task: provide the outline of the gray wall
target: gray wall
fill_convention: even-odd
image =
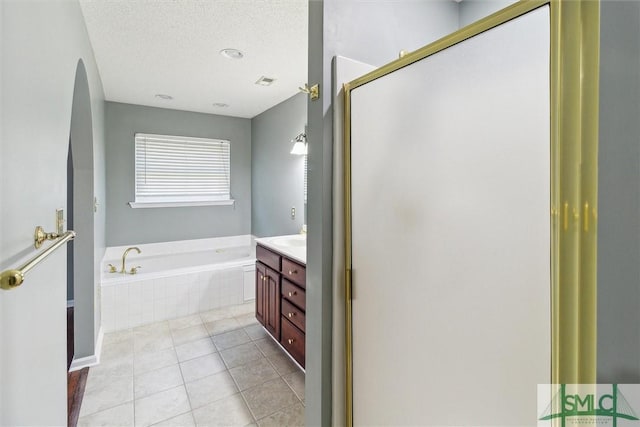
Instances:
[[[0,159],[4,159],[4,132],[3,125],[4,115],[3,111],[4,105],[4,84],[3,71],[4,67],[3,63],[4,53],[4,33],[3,29],[4,21],[4,2],[0,0]],[[4,213],[5,208],[3,203],[4,197],[4,174],[0,171],[0,221],[4,219]],[[0,351],[0,384],[5,383],[5,365],[3,353],[4,352]],[[4,393],[9,391],[0,386],[0,414],[4,413]],[[4,322],[6,318],[4,311],[5,300],[0,298],[0,321]],[[0,260],[5,259],[5,246],[2,242],[2,238],[0,238]],[[4,334],[0,331],[0,348],[5,348]],[[5,421],[4,417],[0,415],[0,424],[3,424]],[[6,266],[0,265],[0,269]],[[0,160],[0,165],[2,165],[2,160]]]
[[[117,103],[107,102],[105,119],[106,133],[107,215],[106,222],[108,246],[112,246],[251,234],[251,123],[249,119],[237,118]],[[134,136],[137,132],[226,139],[231,141],[231,194],[236,203],[232,206],[177,207],[133,209],[127,203],[134,200]]]
[[[293,234],[299,233],[304,222],[304,201],[303,192],[304,156],[289,154],[293,145],[290,141],[305,130],[307,111],[306,94],[299,93],[255,117],[251,120],[252,152],[252,233],[259,237]],[[290,214],[291,207],[296,207],[296,217],[292,220]]]
[[[451,0],[411,1],[401,2],[390,0],[359,1],[354,0],[324,0],[324,27],[325,45],[324,54],[325,74],[324,79],[325,87],[329,88],[331,83],[330,66],[332,56],[339,55],[375,66],[380,66],[398,58],[400,50],[413,51],[458,29],[458,4]]]
[[[459,3],[459,23],[460,27],[466,26],[516,2],[518,0],[464,0]]]
[[[419,1],[400,2],[396,1],[312,0],[309,4],[309,84],[320,83],[322,102],[308,102],[308,121],[309,150],[308,171],[307,308],[307,331],[306,336],[307,354],[314,354],[307,361],[305,418],[307,425],[340,425],[344,420],[338,417],[332,421],[331,392],[332,272],[332,158],[333,154],[331,69],[333,56],[340,55],[372,65],[382,65],[396,59],[400,50],[414,50],[458,29],[458,4],[449,0],[423,2]]]
[[[73,228],[78,235],[67,247],[72,248],[73,260],[72,270],[67,269],[67,276],[73,275],[74,291],[74,359],[92,356],[97,335],[99,322],[94,322],[95,296],[100,294],[96,289],[99,278],[96,274],[95,263],[95,239],[96,229],[94,207],[95,188],[94,169],[93,128],[91,112],[92,104],[86,69],[83,62],[79,61],[76,72],[70,130],[70,143],[74,154],[73,159]],[[99,320],[99,313],[96,313],[95,320]]]
[[[1,4],[0,41],[2,68],[1,90],[0,185],[0,269],[12,267],[33,255],[33,230],[36,225],[43,225],[48,231],[54,228],[55,209],[66,206],[66,165],[77,60],[82,59],[86,67],[92,106],[94,169],[93,185],[95,194],[103,194],[105,184],[100,165],[104,162],[103,115],[103,90],[81,11],[77,1],[27,1],[2,0]],[[2,291],[0,298],[0,323],[11,326],[0,330],[1,353],[0,366],[0,425],[65,425],[67,420],[66,325],[66,251],[60,249],[32,270],[21,287],[12,291]],[[96,257],[100,251],[100,235],[104,236],[103,213],[99,210],[94,217]]]
[[[73,202],[73,184],[74,180],[73,173],[73,163],[71,146],[69,150],[67,162],[67,202],[66,211],[67,229],[74,229]],[[67,244],[67,272],[73,271],[74,263],[74,259],[73,255],[74,253],[73,240]],[[74,295],[74,274],[67,274],[67,301],[73,301]]]
[[[599,200],[598,249],[598,352],[597,357],[599,383],[640,383],[640,120],[640,3],[635,1],[602,1],[601,6],[601,36],[599,162],[598,195]]]

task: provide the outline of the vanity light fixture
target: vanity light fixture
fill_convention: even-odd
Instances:
[[[166,100],[172,100],[173,98],[172,96],[165,94],[156,94],[155,97],[159,99]]]
[[[244,55],[240,50],[232,48],[224,48],[226,49],[222,49],[219,53],[223,56],[230,59],[234,59],[239,60],[237,59],[242,59]]]
[[[294,144],[292,149],[290,153],[296,155],[306,155],[307,153],[307,140],[306,135],[305,133],[301,133],[293,139],[290,141],[294,143]]]

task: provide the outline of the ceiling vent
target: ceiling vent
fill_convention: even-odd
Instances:
[[[263,86],[270,86],[276,80],[273,78],[262,76],[255,82],[255,84]]]
[[[242,59],[244,55],[240,50],[231,48],[225,48],[227,49],[222,49],[219,53],[223,56],[230,59]]]

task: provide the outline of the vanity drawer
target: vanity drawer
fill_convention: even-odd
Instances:
[[[298,363],[303,367],[305,366],[305,334],[300,331],[296,326],[283,316],[281,322],[281,344]]]
[[[306,310],[306,294],[304,290],[294,284],[283,278],[281,287],[281,291],[283,298],[288,300],[303,310]]]
[[[305,312],[289,302],[289,301],[283,298],[281,304],[281,310],[282,316],[290,321],[296,326],[303,332],[305,332]]]
[[[284,277],[297,284],[304,288],[306,287],[306,271],[305,266],[299,264],[291,261],[286,258],[282,258],[282,273]]]
[[[269,250],[257,244],[256,249],[256,256],[257,260],[270,267],[277,271],[281,271],[281,257],[280,255]]]

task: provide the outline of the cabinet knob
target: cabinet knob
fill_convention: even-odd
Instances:
[[[288,292],[288,296],[291,297],[297,294],[297,292],[295,291],[291,292]]]
[[[287,341],[290,345],[294,343],[295,340],[291,338],[290,337]]]
[[[289,275],[296,274],[297,274],[297,270],[289,270],[288,273]]]
[[[296,313],[294,312],[289,312],[288,315],[289,318],[293,318],[291,317],[295,316]]]

